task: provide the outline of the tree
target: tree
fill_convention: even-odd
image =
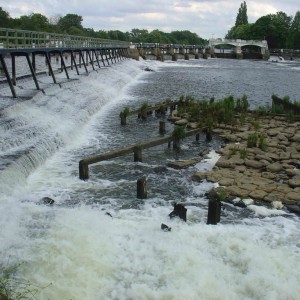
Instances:
[[[241,5],[238,12],[236,19],[235,26],[244,25],[244,24],[248,24],[247,7],[247,5],[245,1],[241,4]]]
[[[255,23],[252,28],[252,35],[253,39],[266,39],[268,43],[269,48],[285,48],[288,40],[289,31],[290,29],[291,17],[288,17],[284,12],[279,12],[276,14],[270,14],[262,17],[258,19]]]
[[[0,27],[2,27],[6,28],[10,27],[10,18],[9,13],[3,10],[1,6],[0,9]]]
[[[252,36],[252,32],[253,24],[242,24],[244,25],[235,26],[231,28],[228,32],[226,36],[227,39],[241,39],[246,40],[253,39]]]
[[[129,38],[126,34],[121,31],[117,30],[110,30],[109,32],[108,30],[108,35],[110,39],[114,40],[118,40],[125,41],[129,40]]]
[[[136,43],[140,42],[144,42],[146,41],[149,34],[148,30],[143,29],[139,29],[135,28],[133,29],[132,29],[130,33],[130,38],[132,42]]]
[[[68,33],[70,29],[74,27],[81,30],[83,29],[82,24],[81,24],[83,20],[82,18],[83,17],[76,14],[68,14],[63,17],[59,19],[58,24],[57,24],[59,28],[62,32],[66,32]]]
[[[296,49],[300,49],[300,11],[297,11],[291,25],[289,37],[288,42],[288,46],[291,48]]]

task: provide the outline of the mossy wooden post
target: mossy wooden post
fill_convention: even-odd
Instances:
[[[129,111],[130,112],[128,107],[125,107],[123,111],[121,111],[119,115],[121,120],[121,125],[126,125],[127,123],[127,116],[129,115]]]
[[[209,200],[208,208],[208,212],[207,223],[209,225],[215,225],[220,222],[221,207],[221,203],[219,200],[215,199],[210,199],[212,200]]]
[[[79,178],[82,180],[87,180],[89,178],[89,174],[88,165],[84,160],[81,160],[79,163]]]
[[[180,148],[181,140],[186,137],[186,134],[184,128],[180,126],[176,126],[173,131],[172,135],[173,139],[173,149],[175,150],[179,150]]]
[[[147,199],[147,184],[146,179],[147,178],[143,177],[137,180],[137,198],[140,199]]]
[[[133,151],[134,153],[134,162],[142,162],[142,149],[139,147],[135,147]]]
[[[165,125],[165,121],[160,121],[159,124],[159,132],[160,134],[164,134],[166,132]]]

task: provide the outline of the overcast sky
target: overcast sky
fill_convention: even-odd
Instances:
[[[213,37],[224,37],[228,30],[234,25],[239,6],[244,1],[238,0],[145,0],[141,1],[125,0],[24,0],[0,0],[0,6],[9,13],[11,17],[17,17],[34,13],[40,13],[48,17],[56,16],[58,15],[63,16],[69,13],[77,14],[83,17],[83,21],[82,25],[87,28],[94,28],[94,30],[120,30],[124,32],[129,31],[134,28],[145,29],[149,31],[156,29],[166,32],[170,32],[176,30],[189,30],[196,33],[201,37],[207,39]],[[294,17],[296,12],[300,9],[300,0],[258,0],[253,1],[246,1],[248,10],[248,19],[250,23],[255,22],[258,18],[267,14],[274,13],[282,11]]]

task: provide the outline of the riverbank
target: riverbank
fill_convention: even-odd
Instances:
[[[251,198],[255,201],[262,201],[267,204],[271,204],[274,208],[281,208],[285,205],[289,209],[298,213],[300,212],[300,172],[299,168],[300,164],[300,122],[296,121],[292,122],[283,117],[264,116],[257,118],[254,123],[252,113],[249,113],[243,125],[234,127],[222,125],[217,126],[212,132],[219,135],[226,141],[226,145],[218,152],[221,156],[213,169],[207,172],[198,172],[193,176],[193,180],[197,181],[201,181],[205,179],[212,182],[219,183],[220,187],[215,190],[221,200],[230,201],[237,197],[243,200]],[[256,145],[250,145],[249,137],[256,137],[259,139]]]

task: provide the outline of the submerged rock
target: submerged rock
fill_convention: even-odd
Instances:
[[[177,216],[181,219],[185,221],[186,221],[186,213],[187,209],[181,204],[176,204],[175,202],[174,206],[174,210],[169,214],[170,218],[176,217]]]
[[[167,225],[162,223],[161,225],[161,229],[164,231],[171,231],[171,227],[167,226]]]
[[[56,202],[55,201],[49,197],[43,197],[40,202],[41,204],[52,205]]]

